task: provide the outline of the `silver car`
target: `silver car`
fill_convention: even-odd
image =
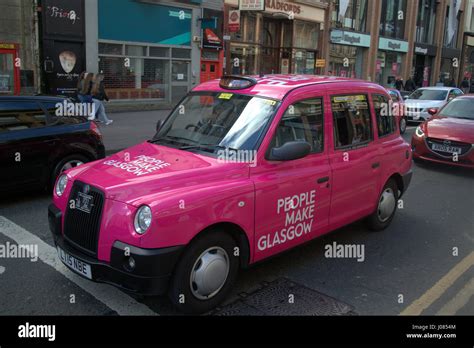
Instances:
[[[418,89],[405,98],[406,116],[408,117],[408,121],[419,122],[423,122],[431,118],[434,113],[445,105],[451,100],[458,96],[463,95],[463,93],[459,88],[453,87],[426,87]]]

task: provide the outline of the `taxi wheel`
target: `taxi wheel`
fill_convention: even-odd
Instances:
[[[173,304],[181,311],[188,314],[198,314],[205,313],[213,309],[223,301],[232,287],[237,277],[239,266],[239,257],[234,255],[237,244],[235,240],[228,234],[221,230],[216,230],[205,234],[192,242],[184,253],[176,268],[170,285],[169,296]]]
[[[368,217],[367,222],[370,229],[374,231],[379,231],[383,230],[389,226],[395,214],[397,209],[398,195],[398,187],[396,183],[393,179],[390,179],[385,185],[381,193],[377,202],[377,207],[374,213]]]

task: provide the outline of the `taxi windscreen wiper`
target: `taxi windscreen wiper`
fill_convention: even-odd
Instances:
[[[179,149],[182,150],[200,149],[205,150],[216,150],[214,149],[223,150],[227,150],[237,152],[240,150],[233,148],[221,145],[213,144],[197,144],[195,145],[189,145],[180,147]]]
[[[148,140],[149,143],[157,143],[161,141],[165,141],[180,145],[182,142],[177,141],[180,140],[185,140],[182,138],[168,135],[163,137]]]

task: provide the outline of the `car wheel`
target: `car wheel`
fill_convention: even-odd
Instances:
[[[223,231],[219,230],[215,230],[205,234],[192,242],[184,253],[174,272],[170,286],[169,293],[170,299],[177,309],[188,314],[198,314],[205,313],[213,309],[223,301],[232,287],[237,277],[239,266],[239,257],[234,255],[237,244],[235,240],[229,235]]]
[[[58,176],[63,172],[68,169],[76,167],[90,161],[88,158],[82,155],[78,154],[74,154],[66,157],[57,163],[52,174],[50,182],[50,187],[54,187],[54,185]]]
[[[404,117],[403,116],[400,120],[400,133],[403,134],[405,133],[407,126],[407,119]]]
[[[396,183],[392,178],[386,184],[383,189],[381,193],[377,202],[377,207],[373,214],[369,216],[367,220],[369,228],[374,231],[379,231],[383,230],[389,226],[395,214],[397,209],[398,197],[398,187]]]

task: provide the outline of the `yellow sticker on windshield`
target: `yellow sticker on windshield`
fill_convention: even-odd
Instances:
[[[272,106],[276,105],[277,102],[273,100],[266,99],[265,102],[267,104],[268,104]]]
[[[218,98],[221,99],[230,100],[232,98],[233,94],[231,93],[221,93]]]

